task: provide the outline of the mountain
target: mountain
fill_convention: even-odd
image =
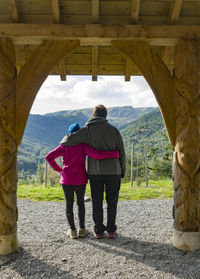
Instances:
[[[30,170],[31,172],[35,172],[37,166],[38,160],[43,161],[45,154],[58,145],[60,141],[66,133],[68,128],[72,123],[77,122],[82,126],[84,126],[88,119],[92,117],[92,108],[85,108],[87,109],[60,111],[61,112],[50,113],[43,115],[30,115],[28,120],[23,139],[22,143],[19,148],[18,157],[18,168],[20,172],[23,168],[25,171]],[[108,108],[108,121],[112,124],[120,129],[123,128],[122,131],[126,131],[126,129],[131,129],[131,125],[134,123],[133,121],[146,114],[150,114],[148,113],[156,109],[152,107],[142,108],[134,108],[131,106],[125,106],[123,107],[116,107]]]
[[[163,120],[160,112],[158,108],[157,108],[147,113],[149,114],[144,115],[135,121],[132,122],[127,125],[121,129],[120,130],[122,136],[124,141],[125,147],[127,152],[130,152],[131,146],[132,141],[136,149],[141,149],[144,145],[145,143],[147,146],[154,147],[159,147],[163,146],[163,141],[168,141],[167,137],[165,136],[167,135]]]
[[[146,107],[134,108],[131,106],[125,106],[121,107],[114,107],[108,108],[108,120],[110,123],[118,128],[120,128],[125,125],[132,121],[149,112],[154,109],[156,108],[152,107]],[[77,117],[78,114],[86,116],[86,120],[85,123],[88,119],[92,118],[92,114],[93,108],[86,108],[87,109],[61,111],[53,113],[46,114],[45,116],[52,117],[73,117],[71,116]]]

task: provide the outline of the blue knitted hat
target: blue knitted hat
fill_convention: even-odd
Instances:
[[[67,133],[70,134],[79,130],[80,128],[79,124],[77,123],[73,123],[73,124],[69,126]]]

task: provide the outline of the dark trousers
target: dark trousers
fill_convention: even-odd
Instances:
[[[84,196],[86,188],[86,185],[62,185],[63,190],[64,192],[66,203],[66,216],[71,230],[75,230],[74,215],[73,211],[74,197],[74,192],[76,193],[78,209],[79,224],[80,228],[85,228],[85,211]]]
[[[104,178],[90,178],[90,183],[92,199],[93,211],[93,219],[95,224],[94,229],[94,230],[96,234],[100,234],[104,232],[105,230],[109,233],[113,233],[117,228],[116,223],[116,219],[117,205],[119,193],[120,188],[121,180],[120,178],[111,177],[107,178],[108,177]],[[104,189],[106,194],[107,210],[107,226],[105,227],[103,223],[103,207]]]

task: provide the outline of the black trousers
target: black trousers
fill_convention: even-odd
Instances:
[[[112,233],[117,229],[116,222],[117,205],[120,187],[121,181],[121,179],[117,177],[108,177],[102,178],[102,175],[101,178],[90,178],[90,183],[92,199],[93,211],[93,219],[95,224],[94,229],[94,230],[96,234],[100,234],[104,232],[105,230],[109,233]],[[104,190],[106,194],[107,210],[107,226],[105,227],[103,223],[104,216],[103,213],[103,206]]]
[[[86,185],[64,185],[63,183],[62,187],[64,192],[66,203],[66,216],[71,230],[75,230],[74,215],[73,211],[74,197],[74,192],[76,193],[78,209],[79,224],[80,228],[85,228],[85,211],[84,196],[86,188]]]

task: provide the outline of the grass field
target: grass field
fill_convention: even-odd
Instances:
[[[121,186],[119,198],[120,201],[131,200],[154,199],[171,199],[173,196],[173,185],[172,180],[165,180],[153,181],[149,180],[149,187],[145,187],[142,183],[141,186],[138,186],[134,183],[133,187],[130,187],[130,183],[123,183]],[[54,187],[49,186],[45,187],[44,185],[23,185],[19,184],[18,187],[17,195],[19,199],[30,199],[34,201],[64,201],[64,196],[61,185],[52,186]],[[91,197],[89,184],[87,185],[86,192],[86,196]]]

